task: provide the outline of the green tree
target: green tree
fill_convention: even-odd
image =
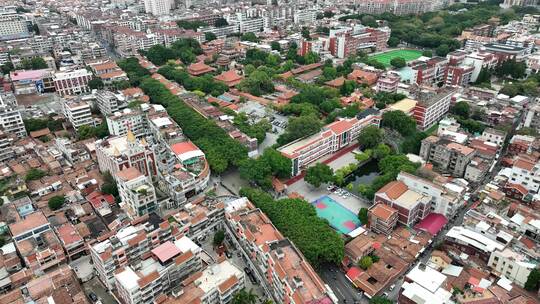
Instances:
[[[373,157],[373,158],[378,160],[383,159],[392,153],[392,151],[390,147],[385,144],[381,143],[382,144],[378,144],[377,147],[374,148],[372,153]]]
[[[246,32],[248,33],[244,33],[241,37],[242,42],[243,41],[258,42],[259,42],[259,38],[252,32]]]
[[[239,194],[246,197],[266,214],[279,231],[281,232],[295,244],[304,255],[310,264],[316,267],[323,263],[330,263],[339,264],[342,260],[344,256],[344,242],[335,230],[330,227],[327,221],[318,217],[315,208],[311,204],[304,200],[300,199],[288,199],[274,200],[272,196],[264,191],[252,188],[242,188]]]
[[[364,149],[370,149],[375,147],[382,141],[383,137],[383,131],[377,127],[372,125],[371,125],[362,129],[358,137],[358,144],[359,142],[361,148]]]
[[[400,57],[396,57],[391,59],[390,64],[394,67],[399,69],[404,67],[406,66],[406,62],[404,58]]]
[[[223,243],[225,238],[225,234],[224,230],[219,229],[214,235],[213,240],[213,246],[215,247],[219,247]]]
[[[375,28],[379,26],[378,25],[374,17],[370,15],[366,15],[362,17],[361,22],[363,25]]]
[[[306,182],[317,188],[323,183],[327,183],[333,181],[334,172],[332,168],[327,165],[323,163],[318,163],[313,166],[309,167],[306,172],[305,178],[304,178]]]
[[[382,125],[391,129],[398,131],[401,135],[406,136],[414,134],[416,130],[416,124],[415,120],[410,117],[402,111],[397,110],[395,111],[384,112],[382,120]]]
[[[387,43],[389,47],[397,47],[400,42],[399,38],[392,36],[391,36],[388,41]]]
[[[1,66],[1,70],[3,74],[8,74],[15,69],[14,68],[14,67],[12,63],[11,62],[7,62]]]
[[[491,84],[491,73],[486,67],[482,68],[478,75],[477,79],[475,82],[476,85],[485,83],[490,84]]]
[[[217,37],[214,33],[210,32],[205,32],[205,40],[208,41],[212,41],[216,39],[217,39]]]
[[[227,26],[229,25],[226,19],[222,18],[219,18],[215,21],[214,26],[217,27],[222,27]]]
[[[361,208],[358,213],[358,218],[363,225],[367,225],[368,221],[368,209],[366,208]]]
[[[422,52],[422,56],[428,57],[432,57],[433,55],[432,51],[430,50],[425,50]]]
[[[272,41],[271,44],[271,49],[279,52],[281,51],[281,47],[279,43],[280,42],[274,41]]]
[[[195,20],[197,21],[189,21],[183,20],[179,20],[176,22],[179,28],[188,29],[196,31],[199,27],[204,27],[209,25],[205,23],[206,22]]]
[[[345,80],[343,84],[340,88],[340,94],[343,96],[348,96],[352,93],[353,93],[356,88],[356,82],[352,80]]]
[[[284,133],[278,137],[277,142],[280,146],[291,142],[297,139],[314,134],[320,130],[322,126],[322,122],[316,116],[312,115],[305,115],[307,116],[294,117],[290,119]]]
[[[102,89],[104,86],[104,84],[100,77],[95,77],[88,82],[88,87],[93,90],[96,89]]]
[[[441,44],[435,49],[435,53],[439,56],[445,57],[450,51],[450,49],[448,45],[446,44]]]
[[[358,266],[364,270],[366,270],[373,265],[373,261],[371,257],[372,256],[363,256],[358,262]]]
[[[302,37],[306,39],[306,40],[310,40],[311,39],[310,35],[310,31],[308,27],[302,27],[301,32]]]
[[[539,290],[540,284],[540,269],[536,268],[532,270],[531,271],[524,286],[526,290],[535,292]]]
[[[48,172],[39,169],[33,168],[32,168],[26,173],[25,177],[25,181],[28,181],[40,179],[48,174],[46,173]]]
[[[383,296],[376,296],[370,299],[370,304],[393,304],[393,302],[385,297]]]
[[[470,110],[470,105],[465,101],[458,101],[451,109],[451,113],[455,115],[459,116],[465,119],[468,119],[471,111]]]
[[[110,173],[108,171],[103,174],[103,178],[104,182],[101,186],[101,191],[105,194],[109,194],[115,197],[116,199],[119,195],[119,194],[116,182]]]
[[[256,304],[258,300],[258,298],[252,291],[252,290],[247,291],[244,289],[242,289],[234,295],[232,299],[231,304]]]
[[[251,94],[257,96],[274,92],[274,85],[272,80],[269,75],[261,70],[256,70],[251,73],[248,77],[242,80],[238,86],[238,88]]]
[[[303,58],[304,58],[305,64],[311,64],[316,63],[320,61],[320,58],[318,54],[311,51],[310,51],[306,53]]]
[[[51,210],[57,210],[61,208],[65,202],[65,196],[52,196],[48,201],[48,205]]]

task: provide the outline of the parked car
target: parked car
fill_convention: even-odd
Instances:
[[[88,296],[92,302],[97,302],[98,300],[98,298],[96,294],[92,292],[91,291],[88,295]]]

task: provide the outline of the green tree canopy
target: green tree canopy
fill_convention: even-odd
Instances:
[[[334,172],[332,168],[325,164],[320,162],[312,166],[308,167],[305,177],[305,181],[313,186],[317,188],[323,183],[327,183],[333,181]]]
[[[65,196],[52,196],[48,201],[48,205],[51,210],[57,210],[61,208],[65,202]]]
[[[279,43],[279,42],[276,41],[272,41],[271,44],[271,49],[277,51],[281,51],[281,47]]]
[[[284,133],[278,137],[277,142],[280,146],[291,142],[297,139],[317,133],[322,128],[322,123],[319,118],[314,115],[305,115],[307,116],[292,117],[289,121]]]
[[[364,270],[366,270],[372,266],[373,262],[371,256],[363,256],[358,262],[358,266]]]
[[[363,225],[367,225],[368,221],[368,209],[366,208],[361,208],[358,213],[358,218]]]
[[[32,168],[26,173],[25,177],[25,181],[37,180],[47,175],[47,172],[39,169],[33,168]]]
[[[254,304],[258,303],[258,297],[251,291],[253,290],[246,291],[246,289],[242,289],[234,295],[232,299],[231,304]]]
[[[451,109],[451,113],[455,115],[459,116],[465,119],[468,119],[470,115],[471,110],[470,109],[470,105],[465,101],[458,101]]]
[[[217,39],[217,37],[214,33],[210,32],[206,32],[205,35],[205,40],[208,41],[212,41],[216,39]]]
[[[104,86],[104,84],[100,77],[93,77],[88,83],[88,87],[93,90],[96,89],[102,89]]]
[[[220,246],[223,242],[225,238],[225,234],[224,230],[220,229],[214,235],[213,239],[213,243],[214,247],[216,247]]]
[[[244,33],[241,37],[242,42],[243,41],[258,42],[260,41],[258,37],[252,32],[246,32],[248,33]]]
[[[413,134],[416,130],[416,123],[414,119],[413,119],[403,112],[398,110],[393,111],[385,112],[382,119],[382,125],[391,129],[398,131],[401,135],[406,136]]]
[[[372,125],[371,125],[362,129],[358,137],[358,144],[359,142],[361,148],[364,149],[370,149],[375,147],[382,141],[383,137],[383,131],[377,127]]]
[[[536,268],[530,272],[524,287],[526,290],[535,292],[539,290],[540,284],[540,269]]]
[[[394,67],[399,69],[404,67],[406,66],[406,62],[404,58],[402,57],[396,57],[391,59],[390,64]]]
[[[239,195],[245,196],[266,214],[279,231],[293,242],[305,256],[309,263],[316,267],[323,263],[333,263],[338,264],[342,261],[344,254],[344,242],[335,230],[330,227],[327,221],[318,217],[315,209],[311,204],[304,200],[300,199],[284,199],[276,201],[266,192],[252,188],[242,188]]]

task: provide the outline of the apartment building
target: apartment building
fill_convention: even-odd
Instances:
[[[373,14],[377,15],[386,12],[390,12],[397,15],[405,15],[414,14],[414,15],[433,10],[442,7],[442,1],[429,2],[418,0],[399,0],[395,1],[389,0],[370,0],[368,1],[363,1],[356,3],[358,10],[367,14]]]
[[[506,134],[504,131],[491,128],[486,128],[480,137],[480,139],[487,142],[492,143],[502,148],[506,138]]]
[[[420,152],[419,154],[422,159],[433,164],[435,168],[445,173],[451,174],[452,176],[461,177],[464,175],[466,167],[476,155],[476,150],[467,146],[451,141],[445,138],[441,138],[434,136],[430,136],[422,140]]]
[[[124,97],[120,94],[116,94],[110,91],[106,90],[100,90],[95,94],[96,98],[96,101],[98,108],[103,115],[107,116],[124,108],[127,107],[127,103],[125,101]]]
[[[36,273],[42,273],[57,266],[67,260],[61,244],[52,229],[47,219],[41,211],[30,213],[24,218],[8,226],[16,247],[26,266]]]
[[[375,195],[374,202],[377,203],[382,203],[387,205],[398,211],[398,222],[406,226],[412,227],[417,222],[425,218],[430,212],[430,197],[410,189],[408,187],[403,181],[392,181],[379,190]]]
[[[315,9],[296,9],[293,14],[293,22],[296,24],[310,24],[314,22],[315,22],[317,13],[318,11]]]
[[[212,229],[222,227],[224,223],[225,213],[225,205],[223,202],[215,200],[208,200],[201,198],[193,201],[188,204],[183,205],[180,211],[173,215],[174,218],[178,224],[178,230],[186,236],[195,239],[203,235]],[[172,209],[175,205],[174,202],[170,202],[171,206],[167,206]]]
[[[444,116],[448,113],[450,107],[451,99],[455,92],[455,89],[447,88],[437,92],[425,91],[420,92],[416,97],[417,103],[413,111],[413,117],[416,121],[419,129],[424,130],[428,129],[439,121]]]
[[[94,126],[94,120],[92,117],[91,108],[88,102],[83,100],[65,99],[63,103],[63,109],[64,115],[71,124],[74,129],[78,130],[82,125]]]
[[[14,95],[10,93],[0,94],[0,126],[4,132],[8,134],[12,134],[20,138],[26,137],[27,133],[24,124],[18,105],[17,101]]]
[[[245,273],[232,263],[225,259],[220,259],[218,263],[208,266],[202,271],[196,273],[180,283],[178,291],[171,294],[176,298],[171,300],[171,304],[197,303],[206,304],[226,304],[230,303],[235,293],[245,288]]]
[[[154,176],[157,174],[156,159],[153,148],[143,139],[137,140],[132,132],[128,131],[126,136],[116,136],[103,139],[96,141],[96,154],[99,167],[101,172],[109,172],[115,179],[117,172],[125,168],[134,167],[140,172],[146,176]]]
[[[497,273],[499,277],[505,277],[521,287],[524,287],[531,271],[539,266],[537,264],[532,262],[524,255],[509,248],[504,248],[506,249],[493,251],[491,254],[487,265],[493,269]]]
[[[158,168],[159,176],[159,180],[158,187],[168,194],[177,207],[187,202],[187,199],[204,190],[209,182],[210,174],[209,166],[204,154],[195,144],[185,138],[180,128],[168,115],[166,111],[163,111],[159,108],[154,107],[149,109],[147,113],[148,125],[148,130],[155,144],[153,147],[156,157],[156,164]]]
[[[441,214],[448,218],[452,218],[456,215],[458,210],[463,206],[464,202],[462,198],[466,190],[465,188],[449,182],[439,184],[427,179],[422,178],[406,172],[400,172],[396,180],[402,181],[409,189],[426,196],[430,197],[430,212]]]
[[[377,92],[379,92],[396,93],[400,82],[400,76],[389,73],[386,73],[382,75],[377,79],[376,88]]]
[[[322,301],[329,301],[328,291],[319,277],[298,249],[276,229],[267,216],[259,209],[244,209],[227,214],[227,223],[244,250],[251,253],[251,257],[259,272],[264,275],[265,283],[270,289],[275,299],[280,303],[306,303]]]
[[[448,59],[441,57],[434,57],[424,61],[420,60],[415,61],[409,64],[413,72],[411,83],[415,83],[420,86],[424,85],[431,86],[445,80],[445,77],[448,66]]]
[[[512,167],[507,168],[503,168],[499,173],[499,175],[506,176],[509,183],[516,184],[523,186],[528,192],[534,193],[538,193],[540,186],[540,174],[538,162],[531,159],[523,156],[524,157],[517,157],[513,163]]]
[[[113,114],[106,117],[109,134],[113,136],[126,136],[129,130],[133,133],[136,138],[139,138],[147,134],[147,125],[145,116],[143,112],[138,109],[131,109],[127,108],[122,110],[114,112]]]
[[[153,15],[157,17],[169,14],[174,4],[174,1],[168,0],[144,0],[145,12]]]
[[[154,187],[151,182],[150,178],[144,175],[135,167],[131,167],[121,170],[116,173],[118,189],[121,200],[120,206],[126,209],[128,215],[132,218],[138,217],[150,213],[154,212],[158,209],[156,201],[156,195]]]
[[[74,225],[70,223],[66,223],[54,229],[61,243],[65,253],[68,261],[72,261],[78,258],[83,255],[87,255],[87,247],[83,239],[76,229]]]
[[[375,48],[378,51],[386,49],[391,30],[387,27],[383,27],[375,29],[366,27],[361,25],[353,25],[355,26],[335,29],[331,29],[329,35],[329,44],[328,48],[331,54],[339,58],[345,58],[351,54],[355,54],[359,49]]]
[[[91,159],[90,155],[85,148],[82,147],[82,145],[73,142],[69,139],[61,137],[54,138],[54,145],[62,154],[65,159],[72,164],[86,161]]]
[[[292,175],[296,176],[311,163],[326,155],[334,153],[354,142],[363,128],[371,125],[379,127],[381,118],[380,114],[377,110],[371,109],[367,109],[353,118],[342,119],[327,125],[318,133],[295,141],[277,149],[286,157],[292,160]]]
[[[198,254],[201,250],[197,245],[185,237],[186,241],[168,241],[158,246],[150,251],[150,256],[142,261],[139,269],[129,266],[115,274],[116,288],[119,295],[123,302],[129,304],[152,304],[161,296],[177,292],[180,287],[178,283],[183,281],[193,274],[200,271],[203,265],[200,255]],[[196,249],[198,252],[191,251]]]
[[[446,73],[445,85],[450,86],[457,86],[464,87],[469,85],[472,81],[472,77],[475,70],[475,67],[471,65],[461,64],[457,66],[448,66]]]
[[[8,134],[0,130],[0,162],[3,162],[8,161],[14,158],[15,158],[15,153],[13,149],[13,142],[15,141],[16,137],[13,135]]]
[[[151,214],[135,220],[123,227],[118,228],[107,234],[100,236],[95,244],[90,247],[90,255],[100,281],[110,290],[115,289],[115,271],[123,267],[132,266],[136,269],[142,268],[142,262],[144,258],[151,250],[168,241],[172,241],[177,232],[168,222],[162,220],[156,214]]]
[[[380,234],[389,235],[394,229],[397,223],[398,217],[398,211],[390,206],[385,204],[374,204],[368,211],[368,223],[366,223],[370,230]]]
[[[53,81],[56,92],[62,96],[69,95],[73,95],[90,92],[90,88],[88,87],[88,83],[92,78],[93,76],[91,72],[85,69],[78,69],[73,71],[63,72],[58,72],[54,73],[53,77]]]

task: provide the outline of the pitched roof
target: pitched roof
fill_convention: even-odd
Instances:
[[[393,214],[397,213],[397,210],[385,204],[380,203],[376,205],[369,211],[373,214],[379,218],[383,219],[384,221],[388,221]]]
[[[398,198],[404,193],[408,190],[408,188],[404,182],[400,181],[393,181],[387,184],[378,191],[377,194],[382,193],[386,194],[390,199],[394,200]]]

